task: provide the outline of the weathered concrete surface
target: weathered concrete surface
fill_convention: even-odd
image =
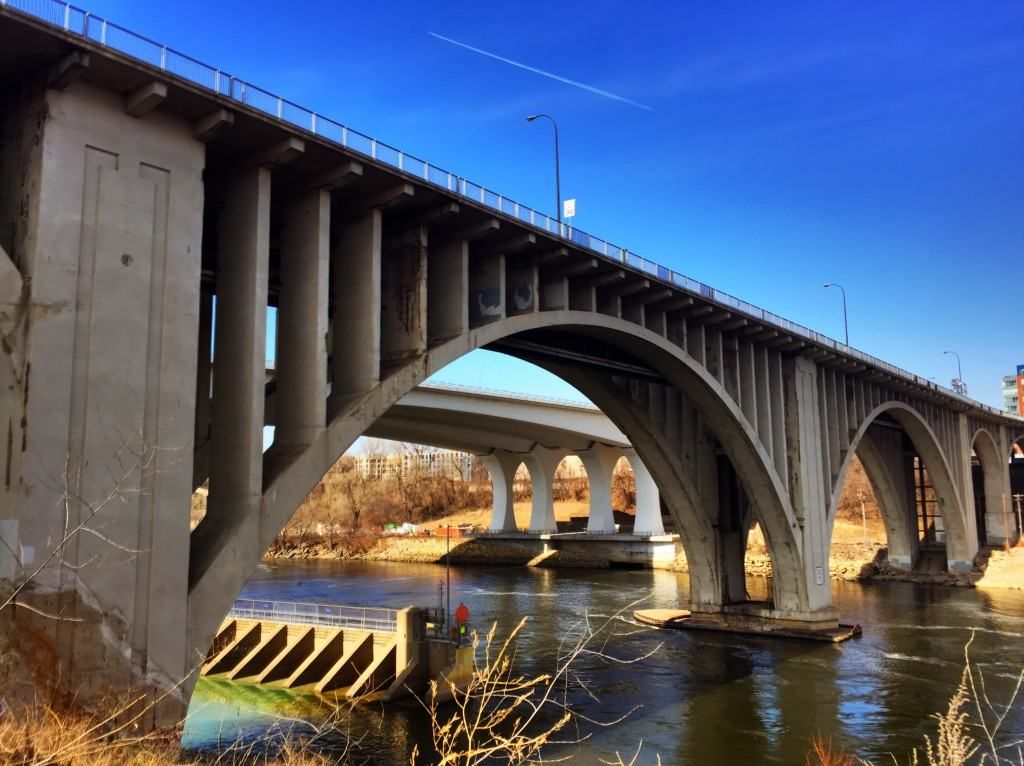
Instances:
[[[4,514],[18,522],[17,561],[24,574],[46,564],[24,597],[56,619],[18,613],[39,628],[39,641],[51,646],[61,666],[61,679],[84,697],[103,687],[138,686],[169,690],[192,668],[186,621],[188,530],[196,359],[195,346],[202,223],[204,152],[187,123],[156,112],[140,120],[127,115],[119,95],[76,81],[66,88],[26,94],[19,102],[23,150],[14,173],[5,172],[3,216],[10,219],[12,202],[26,202],[27,216],[19,217],[10,249],[29,288],[21,300],[18,335],[4,359],[5,373],[17,383],[21,402],[4,399],[4,422],[26,422],[19,448],[20,467],[12,460]],[[181,714],[188,694],[178,689],[160,705],[158,719],[171,721]],[[11,299],[16,283],[9,267],[2,269],[4,299]]]

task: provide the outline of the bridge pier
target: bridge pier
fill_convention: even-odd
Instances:
[[[662,519],[660,497],[657,485],[646,466],[633,449],[623,451],[633,470],[636,490],[636,501],[634,528],[634,534],[644,534],[657,535],[664,534],[664,527]]]
[[[495,450],[492,454],[480,456],[481,462],[487,470],[492,482],[492,492],[493,500],[491,521],[489,527],[489,531],[502,532],[517,531],[517,526],[514,511],[513,491],[515,475],[522,460],[521,456],[502,450]]]
[[[611,483],[615,466],[622,454],[620,449],[597,445],[589,449],[578,453],[587,472],[590,498],[589,515],[587,529],[587,533],[613,533],[615,529],[614,518],[611,500]]]
[[[529,532],[553,532],[557,530],[553,504],[553,490],[556,470],[566,455],[566,451],[537,447],[522,458],[531,476],[532,503]]]
[[[189,122],[157,111],[137,118],[127,113],[121,95],[79,80],[49,90],[37,76],[6,94],[0,120],[5,149],[0,160],[2,246],[26,282],[18,301],[18,332],[5,337],[5,359],[13,365],[18,395],[4,402],[5,421],[25,424],[9,479],[17,528],[13,566],[22,578],[43,567],[18,598],[47,617],[18,607],[0,614],[5,640],[22,642],[14,649],[55,658],[50,677],[58,688],[37,690],[36,694],[69,693],[85,701],[102,688],[145,690],[151,698],[167,695],[141,722],[143,727],[180,720],[189,696],[194,659],[188,649],[187,572],[196,380],[204,154]],[[14,216],[13,199],[31,213]]]

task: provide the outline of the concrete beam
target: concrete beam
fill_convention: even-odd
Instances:
[[[481,222],[445,233],[444,238],[452,240],[460,240],[471,242],[489,235],[500,230],[501,222],[497,219],[491,218]]]
[[[389,226],[398,229],[408,228],[414,226],[435,224],[458,214],[461,209],[459,203],[452,201],[447,201],[439,205],[418,209],[403,215],[392,221],[389,217]]]
[[[609,286],[605,290],[610,294],[617,295],[621,297],[634,295],[642,292],[650,287],[650,282],[647,280],[631,280],[627,279],[623,284]]]
[[[693,296],[679,295],[672,293],[678,297],[671,298],[654,304],[650,304],[650,308],[666,312],[682,310],[694,304],[694,300]]]
[[[536,235],[532,233],[526,233],[511,238],[489,241],[473,249],[471,253],[474,257],[500,254],[507,255],[521,251],[536,244]]]
[[[299,180],[290,186],[283,196],[288,196],[292,194],[302,194],[314,190],[322,189],[332,191],[342,188],[358,180],[363,176],[364,168],[362,164],[355,161],[345,161],[332,166],[315,174]]]
[[[231,111],[222,108],[214,111],[201,118],[197,119],[193,124],[193,134],[199,141],[208,142],[214,139],[221,130],[234,124],[234,115]]]
[[[125,112],[134,117],[141,117],[153,110],[166,99],[168,91],[166,83],[155,81],[146,84],[126,95],[125,100]]]
[[[415,187],[409,183],[399,183],[357,200],[353,208],[355,210],[365,210],[373,208],[383,209],[395,206],[406,201],[415,195]]]
[[[73,51],[62,58],[50,67],[46,75],[47,87],[52,89],[63,90],[81,75],[91,64],[90,55],[83,51]]]
[[[626,271],[621,270],[614,270],[612,271],[602,272],[590,277],[587,281],[591,287],[600,288],[612,285],[618,282],[625,282],[627,275]]]
[[[666,310],[663,305],[656,305],[664,302],[675,294],[673,290],[667,288],[659,290],[650,290],[634,295],[631,299],[632,302],[654,308],[658,311],[662,312]]]
[[[248,157],[240,164],[245,167],[261,167],[271,169],[285,165],[293,160],[305,151],[305,142],[295,137],[289,137]]]
[[[545,275],[555,276],[572,277],[583,275],[598,268],[599,264],[597,258],[585,258],[585,259],[571,263],[545,269]]]

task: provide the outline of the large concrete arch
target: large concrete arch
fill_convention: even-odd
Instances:
[[[911,569],[916,559],[915,528],[912,512],[907,503],[907,489],[900,480],[900,475],[893,472],[882,445],[878,444],[869,432],[864,432],[857,446],[856,454],[861,461],[881,512],[886,532],[889,564],[904,569]]]
[[[409,362],[363,395],[336,408],[331,423],[309,448],[286,463],[272,463],[266,473],[259,517],[245,519],[236,529],[219,529],[204,535],[202,523],[193,534],[191,581],[189,604],[191,646],[198,653],[204,653],[214,632],[236,596],[255,569],[263,553],[311,489],[344,452],[376,419],[433,373],[472,350],[529,330],[550,328],[597,337],[611,345],[622,344],[686,394],[698,408],[736,468],[749,497],[756,498],[768,542],[780,564],[776,579],[777,607],[805,612],[830,604],[811,603],[800,570],[801,543],[794,531],[797,527],[784,485],[752,426],[719,382],[684,351],[663,337],[625,320],[594,312],[556,310],[509,317],[481,326],[441,344]],[[637,424],[613,398],[591,390],[599,397],[597,403],[630,439],[664,491],[672,474],[650,438],[635,438]]]
[[[972,541],[964,511],[964,504],[956,485],[950,465],[934,431],[922,414],[913,407],[900,401],[889,401],[879,405],[866,416],[851,439],[851,448],[846,455],[833,488],[828,516],[829,534],[831,539],[839,499],[852,456],[857,450],[870,426],[884,414],[894,419],[907,434],[925,465],[931,478],[946,527],[946,552],[949,565],[953,570],[970,568],[977,549],[977,540]]]
[[[1010,525],[1003,520],[1004,515],[1010,513],[1009,505],[1010,501],[1009,475],[1006,457],[1002,455],[996,439],[987,428],[979,428],[972,437],[971,446],[980,464],[982,473],[986,523],[986,536],[992,539],[1005,539]],[[997,522],[999,529],[987,530],[990,521]],[[991,540],[980,540],[981,545]]]

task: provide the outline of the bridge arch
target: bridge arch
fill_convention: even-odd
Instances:
[[[884,415],[895,421],[907,435],[928,472],[945,525],[946,556],[950,564],[961,567],[972,561],[977,547],[971,540],[962,500],[956,486],[950,464],[934,431],[922,414],[910,405],[897,401],[880,404],[866,416],[851,439],[850,448],[844,458],[833,488],[828,515],[828,534],[831,539],[841,492],[854,453],[860,457],[881,509],[889,538],[890,556],[895,553],[897,565],[909,567],[912,563],[916,526],[916,508],[907,508],[907,491],[913,493],[913,486],[900,488],[898,472],[903,469],[885,456],[881,447],[869,433],[869,429]]]
[[[1003,513],[1009,498],[1006,497],[1008,476],[1008,468],[1006,456],[1002,455],[996,439],[988,429],[979,428],[972,437],[971,446],[980,464],[982,476],[981,492],[975,494],[982,507],[976,507],[976,514],[979,520],[979,537],[988,537],[987,516],[991,514],[996,517]],[[979,544],[986,544],[988,540],[980,539]],[[986,530],[986,535],[981,534],[981,530]]]
[[[245,528],[193,536],[189,611],[193,649],[204,652],[210,637],[267,548],[313,486],[355,440],[400,399],[434,373],[470,351],[528,331],[549,328],[589,337],[625,350],[661,374],[668,383],[683,392],[695,406],[733,464],[748,497],[756,499],[756,512],[774,559],[776,608],[806,611],[819,605],[810,605],[800,558],[801,546],[787,491],[756,431],[720,383],[694,359],[672,342],[627,320],[598,313],[564,310],[555,310],[509,317],[483,325],[434,347],[405,364],[361,396],[333,412],[331,421],[310,447],[286,463],[267,466],[259,518],[244,520]],[[697,591],[714,595],[719,587],[713,550],[697,550],[702,541],[713,539],[711,524],[679,467],[667,459],[672,450],[650,429],[644,429],[619,391],[612,391],[578,368],[573,372],[551,366],[590,398],[630,437],[676,516],[684,539],[690,538]],[[239,539],[225,542],[233,534]]]

